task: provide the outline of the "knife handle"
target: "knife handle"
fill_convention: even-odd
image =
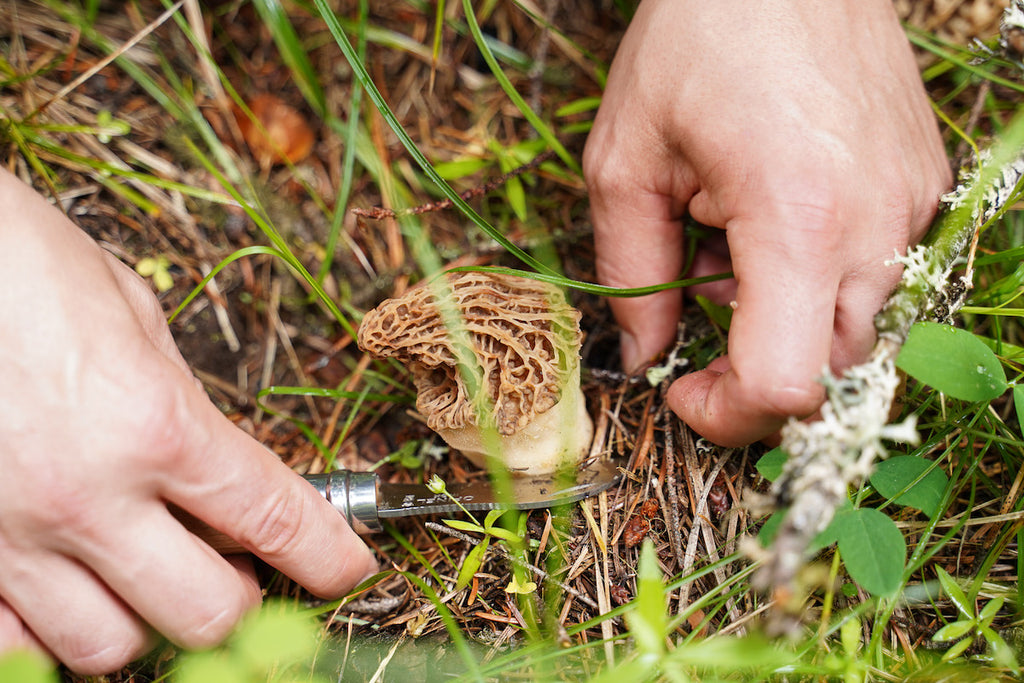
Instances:
[[[381,531],[382,527],[378,515],[377,486],[377,475],[371,472],[360,472],[349,470],[337,470],[327,473],[302,476],[315,488],[344,516],[351,527],[359,533]]]
[[[377,513],[377,476],[371,472],[358,472],[347,470],[337,470],[330,473],[302,475],[315,489],[343,515],[350,526],[359,534],[383,529]],[[241,554],[250,552],[234,539],[174,505],[168,507],[174,516],[190,531],[222,555]]]

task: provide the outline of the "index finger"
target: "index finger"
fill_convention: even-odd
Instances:
[[[237,541],[252,552],[314,593],[324,597],[336,597],[343,594],[376,570],[376,563],[366,546],[329,502],[271,452],[231,423],[197,390],[188,399],[194,427],[182,440],[177,464],[164,494],[169,501]]]
[[[598,279],[607,286],[630,288],[661,284],[678,279],[683,265],[683,234],[681,218],[685,203],[642,185],[639,169],[632,169],[630,156],[602,157],[598,162],[592,153],[585,158],[590,194]],[[621,353],[624,370],[632,371],[649,361],[675,338],[676,327],[682,313],[682,292],[678,288],[636,298],[612,297],[608,300],[621,329]]]

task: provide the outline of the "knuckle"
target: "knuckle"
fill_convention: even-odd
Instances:
[[[43,469],[22,483],[23,491],[32,491],[30,495],[18,496],[17,501],[11,501],[6,512],[9,516],[4,525],[7,537],[14,539],[18,537],[16,530],[21,530],[37,542],[44,537],[68,539],[91,538],[96,524],[95,515],[96,507],[89,489],[66,472],[48,468]]]
[[[302,539],[303,521],[305,506],[302,496],[293,487],[283,487],[274,491],[263,499],[258,506],[250,511],[243,523],[240,541],[263,557],[278,557],[289,554],[296,548]]]
[[[142,454],[150,465],[159,469],[164,469],[174,463],[183,451],[191,421],[188,416],[190,408],[188,398],[179,384],[155,381],[150,385],[158,390],[147,392],[145,398],[138,402],[136,411],[132,415],[126,416],[129,432],[137,434],[137,444],[143,446],[136,451]]]
[[[240,594],[226,606],[223,599],[207,604],[203,610],[197,610],[191,622],[184,627],[180,636],[174,639],[178,645],[190,649],[204,649],[216,646],[226,639],[249,610],[259,604],[258,595],[254,601],[247,596]]]

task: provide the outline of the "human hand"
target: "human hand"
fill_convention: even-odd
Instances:
[[[167,511],[170,502],[220,530],[315,593],[329,598],[343,594],[376,568],[370,553],[332,506],[266,449],[230,423],[207,398],[176,349],[158,302],[140,278],[104,251],[28,187],[0,169],[0,272],[5,280],[0,292],[0,497],[0,652],[19,646],[43,648],[80,674],[107,673],[133,660],[153,643],[150,625],[182,647],[204,647],[218,643],[261,597],[249,559],[222,557],[188,531]]]
[[[720,302],[735,302],[726,356],[674,382],[667,402],[693,429],[722,446],[746,444],[775,432],[787,417],[811,415],[822,403],[825,391],[816,381],[826,366],[836,371],[865,359],[874,343],[873,317],[898,281],[900,270],[883,263],[923,236],[951,179],[940,136],[910,50],[889,0],[839,0],[823,3],[776,0],[758,3],[643,0],[621,44],[583,158],[591,199],[599,279],[612,286],[633,287],[677,280],[684,263],[682,221],[685,211],[703,224],[724,229],[728,247],[713,240],[694,256],[691,277],[732,270],[736,279],[704,287],[700,292]],[[672,341],[682,309],[682,293],[676,290],[636,299],[613,299],[611,304],[622,329],[622,364],[632,371]]]

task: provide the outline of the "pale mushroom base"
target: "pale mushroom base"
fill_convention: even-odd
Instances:
[[[586,403],[577,381],[575,388],[566,390],[559,401],[552,408],[537,416],[525,427],[514,434],[501,437],[501,455],[508,469],[513,473],[527,475],[549,474],[569,465],[575,465],[588,454],[593,434],[593,425],[586,408]],[[486,468],[486,452],[479,428],[474,427],[458,429],[441,429],[437,432],[452,448],[461,452],[478,467]]]

